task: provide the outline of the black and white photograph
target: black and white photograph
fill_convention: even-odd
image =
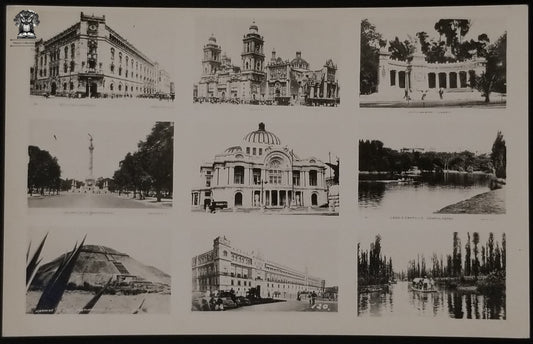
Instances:
[[[505,108],[507,95],[506,72],[507,36],[504,18],[498,21],[490,18],[449,18],[419,17],[415,19],[387,17],[364,18],[361,23],[360,107],[386,107],[391,108],[412,107],[417,108],[430,107]]]
[[[28,174],[27,187],[28,207],[33,208],[154,208],[163,209],[172,207],[173,163],[173,146],[174,122],[132,121],[124,122],[102,121],[36,120],[30,122],[30,143],[28,147]]]
[[[195,25],[195,57],[198,73],[198,80],[193,86],[193,102],[207,104],[237,104],[299,106],[337,106],[340,102],[339,69],[337,64],[340,58],[340,42],[331,38],[339,35],[339,28],[334,22],[327,25],[316,19],[306,20],[295,18],[290,20],[261,16],[256,19],[252,17],[202,17],[197,19]]]
[[[197,129],[203,133],[203,140],[195,146],[195,153],[192,159],[195,169],[194,185],[191,196],[192,212],[208,214],[235,214],[326,215],[339,215],[339,172],[340,160],[336,153],[338,149],[338,128],[333,125],[313,126],[308,123],[293,122],[277,123],[270,126],[269,122],[242,121],[233,123],[222,130],[219,126],[207,122]]]
[[[242,311],[309,312],[337,312],[338,284],[337,269],[335,268],[337,239],[333,231],[297,231],[288,235],[286,230],[272,229],[270,233],[248,231],[233,235],[215,234],[211,231],[196,231],[192,245],[195,254],[192,259],[192,278],[193,282],[192,303],[192,311],[227,311],[238,312]],[[309,238],[315,236],[317,240],[312,239],[304,241],[299,239],[304,236]]]
[[[62,15],[47,11],[39,11],[40,23],[37,30],[39,37],[35,41],[34,57],[31,69],[30,89],[31,101],[35,104],[62,104],[77,105],[112,104],[124,106],[169,103],[175,99],[174,54],[172,40],[174,34],[167,31],[166,16],[155,16],[148,12],[143,13],[130,9],[127,14],[116,9],[97,9],[77,10],[73,8]],[[164,32],[167,42],[158,39]]]
[[[505,214],[507,155],[507,147],[504,133],[499,126],[491,124],[480,124],[474,128],[459,122],[447,122],[443,125],[435,125],[427,121],[420,121],[415,128],[408,123],[396,123],[393,127],[389,125],[372,125],[364,126],[363,134],[359,141],[359,165],[358,198],[359,210],[362,215],[382,215],[481,214]]]
[[[170,233],[161,229],[149,231],[129,228],[82,227],[74,228],[62,227],[46,228],[40,227],[30,229],[26,258],[26,314],[133,314],[170,313],[171,284],[170,267]]]
[[[405,233],[391,232],[385,235],[365,233],[357,246],[357,261],[358,315],[362,317],[421,317],[467,319],[506,319],[506,233],[480,232],[460,232],[417,230],[406,237]]]

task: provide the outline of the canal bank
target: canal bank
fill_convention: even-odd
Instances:
[[[477,195],[470,198],[445,207],[436,212],[442,214],[505,214],[505,188],[493,190]]]

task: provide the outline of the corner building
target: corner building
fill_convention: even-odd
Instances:
[[[309,275],[307,271],[300,271],[281,264],[276,263],[254,252],[248,253],[232,246],[231,241],[223,237],[216,237],[213,242],[213,249],[192,258],[192,275],[193,291],[230,291],[232,288],[237,296],[246,296],[246,292],[252,288],[258,288],[261,297],[275,297],[287,299],[296,299],[298,293],[309,292],[323,293],[325,289],[325,280]]]
[[[157,62],[152,60],[107,25],[105,16],[86,15],[81,11],[80,21],[53,37],[45,41],[41,39],[35,42],[35,59],[31,72],[30,93],[37,95],[47,94],[60,96],[83,97],[146,97],[160,95],[169,95],[171,82],[169,74]]]
[[[288,146],[282,146],[281,141],[274,133],[267,131],[264,123],[260,123],[258,129],[249,133],[244,136],[240,145],[229,147],[223,153],[215,155],[214,159],[201,165],[200,170],[200,186],[192,190],[192,208],[205,208],[213,201],[228,201],[228,208],[259,208],[263,206],[271,208],[281,208],[290,206],[303,207],[318,207],[328,202],[328,190],[326,180],[326,165],[316,157],[300,158]]]

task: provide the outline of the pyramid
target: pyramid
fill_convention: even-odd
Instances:
[[[142,264],[128,255],[108,247],[95,245],[84,245],[76,262],[72,273],[69,279],[67,289],[89,289],[99,288],[105,285],[111,278],[112,282],[108,290],[127,292],[125,291],[150,292],[169,292],[171,279],[169,275],[155,267]],[[47,285],[66,254],[63,254],[50,262],[41,266],[38,270],[31,284],[31,289],[42,289]]]

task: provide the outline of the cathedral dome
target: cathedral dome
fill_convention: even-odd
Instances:
[[[301,52],[297,51],[299,52],[296,52],[296,56],[290,63],[290,65],[297,68],[301,68],[308,69],[309,64],[308,63],[306,60],[301,57]]]
[[[259,123],[259,127],[258,130],[253,131],[247,134],[243,139],[246,142],[252,143],[256,143],[272,145],[280,145],[281,143],[280,139],[272,132],[266,131],[264,123]]]
[[[211,35],[208,40],[209,43],[215,43],[217,42],[215,37],[213,36],[215,35]]]

